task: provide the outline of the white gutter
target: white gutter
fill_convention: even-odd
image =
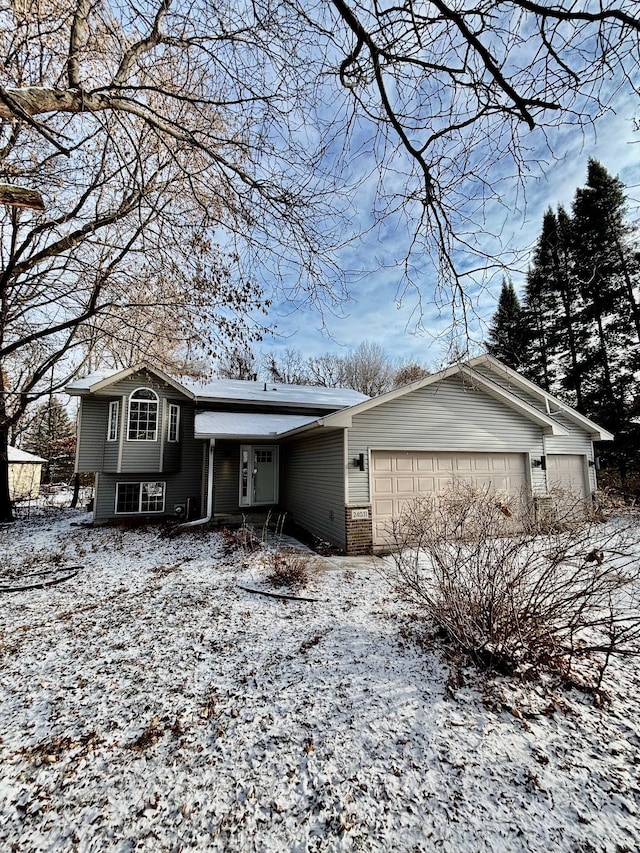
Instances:
[[[214,472],[214,461],[215,439],[209,439],[209,446],[208,472],[207,487],[206,513],[203,517],[182,523],[176,528],[179,530],[203,525],[207,523],[211,520],[213,513],[213,494]]]

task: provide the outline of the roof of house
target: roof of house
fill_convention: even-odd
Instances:
[[[8,447],[8,459],[9,463],[34,464],[41,464],[46,463],[47,460],[10,445]]]
[[[563,402],[488,354],[484,354],[466,362],[457,364],[372,399],[352,389],[279,384],[270,382],[218,379],[203,385],[187,380],[178,382],[157,368],[143,364],[122,370],[100,371],[69,384],[66,390],[71,394],[99,393],[113,384],[143,370],[154,374],[197,403],[244,403],[257,410],[264,408],[268,412],[242,413],[199,412],[196,418],[196,438],[228,437],[288,437],[309,429],[350,426],[354,416],[404,395],[455,376],[488,394],[536,423],[549,435],[568,435],[567,426],[560,421],[565,418],[586,432],[595,440],[613,440],[613,435]],[[307,417],[303,415],[270,415],[267,410],[277,406],[326,410],[327,414],[321,417]]]
[[[66,385],[66,392],[73,395],[98,393],[138,372],[145,370],[157,376],[183,394],[197,402],[203,403],[230,402],[240,402],[262,405],[267,407],[293,405],[297,407],[320,408],[334,410],[353,405],[370,398],[350,388],[331,388],[316,386],[294,385],[261,381],[217,379],[205,384],[199,384],[191,380],[177,381],[157,368],[144,364],[140,364],[123,370],[108,370],[98,371]]]
[[[368,398],[354,405],[326,416],[317,423],[325,427],[351,426],[353,416],[371,409],[412,392],[455,376],[488,394],[541,426],[546,433],[552,435],[568,435],[568,430],[554,415],[562,414],[586,432],[595,440],[613,440],[614,436],[569,406],[512,370],[490,355],[485,354],[463,363],[455,364],[443,370],[373,398]],[[288,435],[309,429],[309,425],[303,425],[291,431]],[[525,394],[533,395],[535,404],[526,399]],[[486,367],[485,373],[475,368]],[[503,381],[507,376],[508,382]]]
[[[308,427],[319,422],[319,418],[302,415],[273,414],[258,412],[230,412],[198,411],[195,416],[194,438],[272,438],[301,427]]]

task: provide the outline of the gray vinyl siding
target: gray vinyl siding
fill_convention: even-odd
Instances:
[[[219,513],[238,512],[239,506],[239,480],[240,458],[240,443],[231,441],[216,441],[214,463],[214,512]]]
[[[77,467],[79,471],[99,471],[107,473],[178,473],[183,463],[182,456],[193,433],[194,408],[190,401],[180,395],[170,386],[144,373],[138,373],[105,389],[105,395],[82,397],[80,404],[80,432]],[[127,439],[129,395],[140,387],[151,388],[159,395],[158,435],[156,441],[131,441]],[[169,403],[177,403],[180,407],[180,441],[172,444],[167,441]],[[115,400],[120,403],[118,441],[107,441],[109,403]]]
[[[379,449],[529,453],[532,458],[540,458],[544,452],[542,428],[521,414],[456,377],[452,377],[443,381],[406,394],[353,417],[352,427],[348,431],[348,459],[356,458],[362,452],[366,458],[370,449]],[[349,478],[349,505],[370,502],[368,462],[365,471],[361,472],[352,465],[348,466]],[[530,470],[532,490],[538,495],[546,491],[545,473],[538,467]]]
[[[80,402],[79,413],[79,430],[76,469],[80,472],[94,472],[103,470],[105,455],[106,432],[108,401],[104,399],[82,398]]]
[[[134,514],[119,515],[115,514],[115,504],[116,486],[118,482],[128,483],[151,482],[165,482],[165,506],[164,515],[173,515],[175,505],[184,505],[189,498],[195,498],[200,502],[200,487],[201,471],[199,468],[197,477],[186,477],[184,470],[178,474],[165,474],[125,475],[100,474],[95,496],[94,513],[94,521],[99,522],[116,519],[136,518]]]
[[[94,512],[94,520],[99,522],[111,519],[128,517],[115,514],[116,482],[165,482],[165,514],[172,515],[176,504],[183,504],[190,498],[202,505],[203,446],[207,443],[193,437],[195,409],[192,403],[185,398],[181,399],[173,388],[143,374],[138,374],[109,387],[109,398],[82,398],[81,409],[90,411],[89,430],[85,425],[85,417],[82,413],[82,439],[81,460],[98,462],[94,467],[80,469],[101,472],[96,489]],[[156,442],[127,441],[128,396],[139,387],[151,387],[160,397],[158,435]],[[119,441],[106,442],[108,403],[115,398],[121,399],[121,411]],[[170,445],[166,440],[168,405],[171,401],[180,404],[180,442]],[[101,447],[99,453],[88,450],[92,442]],[[122,459],[121,471],[117,469],[120,452]]]
[[[284,459],[281,486],[281,504],[294,521],[314,534],[344,549],[346,539],[344,481],[345,462],[344,457],[344,435],[341,429],[303,438],[286,444],[281,448],[281,455]]]
[[[589,433],[561,412],[555,412],[553,403],[551,406],[552,418],[570,433],[565,436],[545,436],[545,453],[550,454],[577,454],[586,456],[588,460],[592,461],[594,457],[593,442]],[[484,366],[480,366],[475,370],[503,387],[543,413],[548,414],[546,407],[541,398],[518,387],[513,387],[508,376],[491,370]],[[596,491],[597,485],[595,468],[589,465],[589,484],[592,491]]]
[[[193,424],[194,410],[192,406],[183,406],[181,415],[184,419],[184,430],[181,443],[181,467],[179,472],[163,472],[101,473],[96,486],[94,512],[94,521],[100,522],[116,518],[131,518],[131,515],[115,515],[116,482],[165,482],[165,515],[173,515],[175,504],[185,504],[188,499],[194,500],[203,512],[204,508],[202,504],[203,448],[208,442],[193,438]]]
[[[116,444],[122,444],[120,473],[160,472],[175,473],[179,471],[181,459],[181,447],[167,442],[167,421],[170,401],[180,404],[180,433],[183,437],[189,435],[189,425],[184,421],[191,406],[183,397],[181,400],[175,389],[151,375],[141,372],[108,387],[108,393],[111,398],[120,397],[122,410],[120,441]],[[155,391],[159,399],[158,434],[156,441],[136,441],[127,439],[129,397],[136,389],[145,387]],[[190,434],[193,434],[193,417],[191,417]],[[105,421],[104,431],[105,435],[107,426]],[[111,472],[118,470],[112,467]]]

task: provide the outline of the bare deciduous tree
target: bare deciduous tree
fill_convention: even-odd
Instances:
[[[427,377],[431,371],[419,363],[410,361],[402,364],[396,370],[393,381],[394,387],[400,387],[420,380]]]

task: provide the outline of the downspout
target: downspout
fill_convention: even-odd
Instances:
[[[214,473],[214,461],[215,439],[209,439],[209,446],[208,471],[207,483],[206,504],[206,514],[201,518],[179,524],[177,530],[194,527],[206,524],[211,520],[213,513],[213,495]]]

